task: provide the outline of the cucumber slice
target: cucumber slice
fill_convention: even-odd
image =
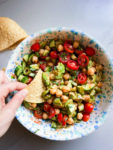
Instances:
[[[35,71],[39,69],[39,64],[34,64],[30,65],[30,71]]]
[[[29,56],[29,54],[25,54],[23,58],[24,61],[27,62],[28,62]]]
[[[52,40],[49,45],[50,49],[51,48],[57,47],[56,46],[55,40]]]
[[[28,75],[31,77],[35,77],[36,74],[32,72]]]
[[[23,71],[24,76],[25,75],[29,75],[31,71],[30,70],[28,67],[25,67]]]
[[[15,73],[17,77],[21,74],[23,70],[22,66],[18,65],[15,70]]]

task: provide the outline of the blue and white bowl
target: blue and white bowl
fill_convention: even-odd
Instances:
[[[19,122],[26,128],[33,133],[44,138],[50,139],[53,140],[62,140],[60,141],[66,140],[70,140],[80,138],[96,130],[99,126],[103,124],[109,111],[111,111],[113,104],[112,105],[113,91],[113,71],[112,64],[109,58],[106,53],[95,41],[84,34],[76,31],[72,29],[60,28],[56,28],[54,29],[50,29],[46,30],[33,34],[19,44],[19,45],[15,50],[10,59],[6,70],[6,73],[9,78],[13,80],[12,76],[14,73],[15,68],[17,64],[20,64],[24,55],[25,54],[30,52],[30,46],[38,40],[39,41],[49,40],[55,38],[65,39],[78,40],[82,45],[87,46],[93,47],[96,51],[96,55],[94,57],[97,61],[105,66],[104,71],[105,78],[103,86],[102,94],[99,94],[96,98],[96,104],[94,110],[89,121],[87,122],[81,122],[72,126],[68,128],[56,130],[52,128],[50,123],[40,119],[39,120],[35,119],[31,111],[27,110],[24,106],[20,106],[16,113],[16,117]]]

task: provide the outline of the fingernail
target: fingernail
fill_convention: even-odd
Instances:
[[[26,96],[28,94],[28,90],[27,89],[23,89],[21,92],[23,93],[20,93],[24,96]]]

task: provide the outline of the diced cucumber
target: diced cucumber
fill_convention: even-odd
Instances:
[[[52,71],[52,67],[48,66],[47,66],[45,70],[45,72],[51,72]]]
[[[84,90],[83,86],[77,86],[77,89],[79,93],[83,95],[84,94]]]
[[[29,59],[29,54],[25,54],[23,57],[23,60],[27,63]]]
[[[24,76],[25,75],[29,75],[31,71],[30,70],[28,67],[25,67],[23,71]]]
[[[55,121],[52,121],[51,126],[52,128],[56,129],[57,127],[57,125]]]
[[[18,65],[15,70],[15,73],[17,77],[21,74],[23,70],[22,66]]]
[[[71,99],[67,100],[67,102],[65,103],[65,107],[67,107],[67,105],[72,104],[73,104],[73,100]]]
[[[39,64],[32,64],[31,66],[30,64],[30,69],[31,71],[35,71],[39,69]]]
[[[47,41],[42,41],[44,42],[40,42],[40,46],[41,48],[45,48],[45,47],[47,43]]]
[[[86,91],[92,90],[95,86],[95,84],[91,83],[93,84],[90,84],[82,85],[83,89]]]
[[[49,45],[50,48],[54,48],[56,46],[55,41],[56,40],[52,40]]]
[[[22,67],[23,71],[26,66],[26,62],[24,61],[21,62]]]
[[[78,110],[81,111],[85,110],[84,109],[84,104],[79,104],[78,106]]]
[[[23,73],[22,75],[21,73],[18,78],[18,81],[21,81],[24,77]]]
[[[75,114],[76,106],[73,104],[68,104],[66,107],[68,114],[69,115],[70,115],[74,116]]]
[[[32,57],[36,55],[33,53],[32,52],[29,56],[29,60],[28,61],[30,65],[32,62]]]
[[[35,77],[36,74],[32,72],[28,75],[31,77]]]
[[[47,56],[49,54],[49,50],[44,50],[43,55],[43,56]]]
[[[25,76],[21,74],[20,76],[19,74],[18,81],[25,83],[28,83],[29,79],[28,76]]]
[[[51,117],[51,120],[56,121],[57,119],[55,115],[52,119]]]
[[[93,89],[94,90],[91,90],[90,96],[94,96],[96,93],[97,92]]]

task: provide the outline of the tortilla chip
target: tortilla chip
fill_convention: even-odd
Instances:
[[[14,21],[9,18],[5,17],[0,17],[0,51],[2,51],[9,48],[10,47],[19,41],[21,42],[21,40],[22,40],[28,36],[26,32]]]
[[[44,101],[44,100],[41,96],[41,95],[44,90],[44,86],[42,80],[42,72],[43,71],[39,70],[33,81],[28,85],[26,89],[28,90],[28,94],[24,100],[31,103],[43,103]]]

